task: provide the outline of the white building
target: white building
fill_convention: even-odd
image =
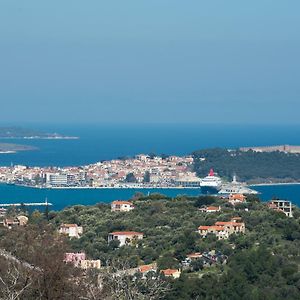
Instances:
[[[135,240],[139,240],[143,239],[143,233],[137,232],[126,231],[122,232],[115,232],[109,233],[108,238],[108,243],[109,243],[114,240],[121,242],[119,244],[120,247],[126,245],[130,245]]]
[[[81,260],[80,262],[80,266],[81,268],[86,270],[89,269],[100,269],[101,267],[101,261],[99,260]]]
[[[72,237],[79,238],[80,236],[83,232],[83,227],[79,226],[76,224],[63,224],[60,226],[59,233],[67,235],[72,238]]]
[[[285,215],[289,217],[293,217],[292,207],[292,203],[290,201],[282,200],[272,200],[268,203],[268,207],[274,210],[280,211],[284,213],[285,213]]]
[[[132,202],[126,201],[113,201],[111,204],[111,211],[115,212],[116,211],[126,212],[130,211],[134,209]]]

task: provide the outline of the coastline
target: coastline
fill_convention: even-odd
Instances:
[[[0,182],[0,184],[7,185],[13,185],[18,187],[22,187],[34,189],[51,190],[92,190],[113,189],[119,189],[121,190],[126,189],[130,190],[139,189],[176,189],[181,190],[185,189],[192,190],[201,190],[201,187],[194,187],[172,186],[119,186],[100,186],[95,187],[85,186],[74,186],[66,187],[68,186],[55,187],[33,186],[24,185],[20,184],[11,184],[4,182]],[[245,185],[250,188],[253,187],[274,186],[283,186],[296,185],[300,185],[300,182],[292,182],[288,183],[265,183],[255,184]]]
[[[19,153],[17,151],[0,151],[0,154],[12,154]]]
[[[5,182],[0,182],[0,184],[5,185],[12,185],[18,187],[22,187],[34,189],[49,190],[92,190],[113,189],[118,189],[122,190],[127,189],[131,190],[138,189],[174,189],[183,190],[181,189],[201,190],[201,188],[199,187],[192,187],[172,186],[174,187],[168,186],[121,186],[107,187],[109,186],[103,187],[75,187],[51,187],[31,186],[19,184],[9,184]]]
[[[300,182],[292,182],[288,183],[264,183],[254,184],[246,185],[249,187],[264,186],[273,186],[288,185],[300,185]]]
[[[43,137],[41,136],[36,136],[12,137],[1,137],[0,135],[0,140],[35,140],[76,140],[80,139],[80,137],[74,136],[56,136],[58,137],[52,136],[54,137],[48,136]]]

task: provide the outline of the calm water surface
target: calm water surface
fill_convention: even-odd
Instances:
[[[53,204],[52,210],[60,210],[67,206],[79,204],[84,205],[92,205],[100,202],[107,203],[117,199],[124,200],[130,199],[137,192],[141,192],[145,194],[152,193],[159,193],[174,197],[178,195],[187,195],[196,196],[201,194],[200,189],[38,189],[14,186],[12,185],[0,185],[0,203],[11,203],[34,202],[44,202],[46,198]],[[300,185],[284,185],[280,186],[263,186],[255,187],[261,194],[260,196],[262,200],[266,201],[275,196],[292,201],[296,205],[300,206]]]

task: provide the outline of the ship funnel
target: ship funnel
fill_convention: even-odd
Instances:
[[[214,176],[214,170],[212,169],[210,169],[209,176]]]

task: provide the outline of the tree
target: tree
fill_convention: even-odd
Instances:
[[[19,264],[15,262],[11,262],[7,259],[2,258],[0,262],[0,298],[7,300],[16,300],[21,298],[31,286],[33,281],[32,279],[32,275],[28,272]]]

